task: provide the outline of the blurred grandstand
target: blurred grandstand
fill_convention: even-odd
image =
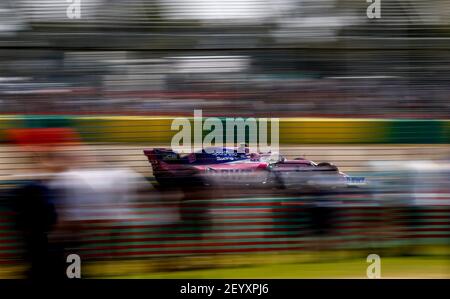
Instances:
[[[308,1],[282,0],[234,1],[230,3],[223,1],[132,0],[124,2],[111,0],[81,1],[81,19],[69,19],[66,15],[67,2],[55,0],[51,1],[1,0],[0,5],[0,55],[1,59],[0,98],[3,114],[20,114],[71,113],[75,108],[78,113],[103,114],[159,114],[190,113],[193,107],[204,109],[206,113],[214,114],[231,112],[304,116],[352,116],[441,118],[447,116],[450,108],[448,102],[450,71],[448,54],[450,31],[450,4],[446,1],[399,0],[383,1],[381,19],[368,19],[366,15],[367,2],[363,1],[339,0]]]

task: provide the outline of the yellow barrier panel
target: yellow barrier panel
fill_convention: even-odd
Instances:
[[[388,128],[388,122],[382,120],[362,119],[333,119],[311,118],[285,118],[280,120],[280,144],[311,144],[362,143],[379,143],[384,142]]]
[[[169,144],[174,132],[170,130],[173,117],[148,117],[118,116],[116,117],[78,117],[74,119],[74,123],[84,140],[94,142],[115,142],[138,143],[142,142],[156,144]]]

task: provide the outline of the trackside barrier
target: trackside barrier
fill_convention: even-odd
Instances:
[[[318,118],[279,118],[280,144],[443,144],[450,143],[450,120],[422,120],[376,119]],[[37,116],[0,116],[0,142],[6,142],[5,130],[10,128],[59,127],[69,126],[78,130],[85,142],[102,143],[135,143],[156,144],[160,145],[169,144],[176,131],[171,130],[171,125],[174,117],[159,116]]]

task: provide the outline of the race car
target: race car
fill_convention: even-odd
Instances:
[[[264,187],[301,190],[346,188],[366,185],[365,177],[352,177],[342,172],[333,164],[326,162],[318,163],[302,158],[289,160],[277,153],[251,153],[247,150],[243,151],[227,148],[208,148],[192,153],[183,155],[166,148],[145,149],[144,152],[152,166],[155,179],[162,186],[182,187],[217,186],[241,186]]]

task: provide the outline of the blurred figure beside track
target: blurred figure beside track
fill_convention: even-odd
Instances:
[[[112,257],[115,243],[112,237],[113,226],[128,225],[127,220],[135,216],[132,205],[137,198],[138,193],[149,186],[145,179],[130,168],[122,167],[110,168],[97,156],[89,156],[85,146],[78,142],[78,135],[72,129],[47,129],[11,130],[11,139],[17,144],[24,145],[33,157],[37,170],[15,193],[16,200],[17,226],[22,233],[25,246],[25,260],[31,265],[28,278],[63,278],[65,274],[65,256],[77,253],[83,260],[84,237],[93,224],[104,233],[103,243],[104,257]],[[115,237],[121,238],[116,232]]]
[[[16,224],[18,229],[22,234],[24,246],[24,260],[29,263],[28,278],[35,279],[62,278],[64,273],[64,255],[63,248],[57,243],[51,241],[52,234],[56,232],[59,219],[57,207],[59,196],[58,191],[52,188],[50,183],[54,175],[60,171],[63,164],[59,163],[59,152],[55,149],[56,145],[75,141],[75,135],[71,130],[59,129],[19,129],[9,131],[10,141],[23,147],[31,157],[32,162],[36,167],[38,172],[33,175],[14,191],[14,203],[16,215]]]
[[[84,244],[83,239],[90,225],[94,225],[104,231],[105,257],[110,257],[113,252],[112,225],[126,225],[123,223],[134,214],[131,205],[136,198],[138,192],[146,187],[145,180],[139,175],[130,169],[125,168],[119,169],[109,169],[91,165],[91,168],[83,168],[76,166],[69,168],[55,176],[51,183],[52,188],[61,191],[61,196],[58,207],[61,215],[60,219],[62,238],[67,241],[67,249],[83,257],[82,248]]]

